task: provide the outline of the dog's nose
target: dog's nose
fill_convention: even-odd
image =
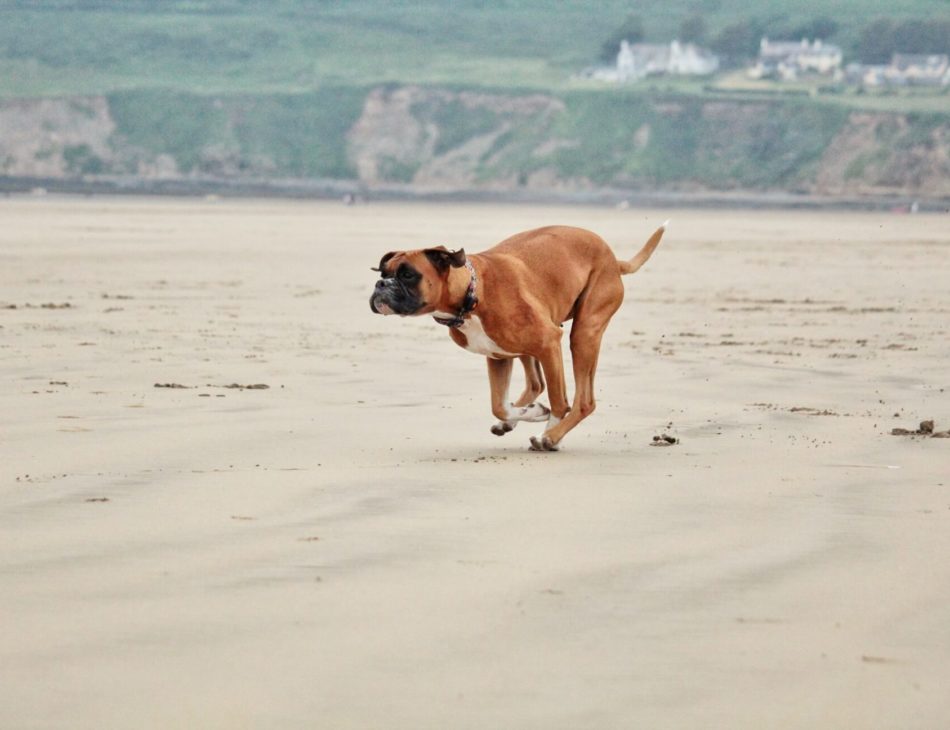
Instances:
[[[375,289],[376,291],[380,291],[384,289],[386,285],[386,281],[382,279],[378,279],[375,285]]]

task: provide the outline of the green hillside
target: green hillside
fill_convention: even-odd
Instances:
[[[741,0],[676,0],[650,4],[625,1],[460,0],[436,2],[391,3],[383,0],[270,0],[266,3],[231,0],[0,0],[0,96],[96,94],[128,89],[159,88],[198,93],[300,92],[326,86],[368,86],[385,82],[555,89],[570,85],[570,74],[595,62],[605,41],[633,14],[639,15],[647,39],[667,40],[677,35],[684,20],[699,16],[708,39],[737,22],[754,19],[756,28],[778,36],[820,18],[832,19],[839,27],[832,40],[852,49],[864,24],[876,17],[933,19],[950,17],[946,0],[910,0],[897,4],[883,0],[761,0],[753,6]]]
[[[571,189],[786,190],[821,193],[950,195],[950,88],[882,89],[869,94],[819,78],[792,83],[751,82],[739,67],[764,33],[774,38],[819,35],[845,49],[846,59],[887,53],[896,42],[950,51],[950,17],[947,0],[907,0],[898,6],[884,0],[763,0],[752,7],[739,0],[671,0],[665,3],[487,0],[398,3],[366,0],[0,0],[0,178],[68,178],[101,177],[329,180],[456,189]],[[575,73],[598,62],[623,35],[663,42],[687,33],[719,50],[728,68],[714,79],[654,77],[628,87],[576,79]]]

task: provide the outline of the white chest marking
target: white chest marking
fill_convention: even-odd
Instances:
[[[478,315],[473,314],[466,319],[463,324],[458,327],[458,331],[465,336],[467,344],[464,349],[489,357],[497,355],[514,357],[518,353],[511,353],[504,350],[498,345],[486,334]]]

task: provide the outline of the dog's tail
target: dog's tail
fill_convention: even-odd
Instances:
[[[669,223],[668,219],[654,232],[641,249],[633,258],[627,261],[618,260],[619,270],[622,275],[630,274],[639,270],[649,259],[659,243]]]

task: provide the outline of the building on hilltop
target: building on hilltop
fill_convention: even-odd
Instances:
[[[899,74],[909,85],[947,85],[950,81],[950,59],[947,54],[905,54],[895,53],[892,58],[890,66],[895,74]]]
[[[615,67],[596,69],[588,73],[590,78],[607,81],[622,82],[636,81],[651,75],[710,75],[718,70],[719,60],[716,55],[705,49],[689,43],[680,43],[677,39],[668,44],[630,43],[624,39],[618,53]]]
[[[772,41],[763,37],[760,42],[760,51],[756,63],[748,71],[749,76],[756,79],[773,78],[785,81],[793,81],[804,75],[820,75],[837,77],[841,74],[842,52],[839,46],[824,43],[819,38],[811,42],[803,38],[800,42]]]
[[[902,54],[898,53],[893,55],[890,64],[885,65],[875,64],[849,64],[845,71],[845,78],[848,83],[868,87],[891,86],[950,86],[950,58],[945,54]]]

